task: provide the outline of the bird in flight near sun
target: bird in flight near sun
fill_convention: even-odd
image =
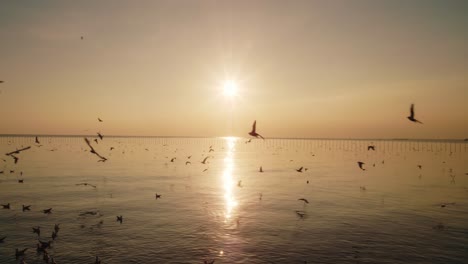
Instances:
[[[418,123],[423,124],[422,122],[416,119],[415,120],[414,104],[411,104],[410,111],[410,116],[407,117],[410,121]]]
[[[248,135],[250,135],[257,138],[259,137],[263,139],[264,139],[264,137],[257,133],[256,130],[256,120],[255,120],[252,127],[252,131],[248,133],[250,134]]]

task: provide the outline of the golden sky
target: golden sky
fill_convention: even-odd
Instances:
[[[378,138],[468,138],[468,2],[422,0],[350,1],[200,1],[0,1],[0,81],[0,134],[94,134],[97,130],[109,135],[201,136],[246,136],[256,119],[258,131],[265,137]],[[230,98],[223,95],[222,82],[229,79],[235,80],[240,88],[236,97]],[[416,116],[424,125],[414,124],[407,120],[410,103],[416,104]],[[96,122],[99,116],[104,123]]]

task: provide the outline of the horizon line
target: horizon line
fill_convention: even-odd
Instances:
[[[341,137],[333,138],[309,137],[269,137],[268,139],[272,139],[279,140],[277,139],[294,140],[357,140],[370,141],[374,140],[379,141],[455,141],[468,142],[468,138],[442,138],[438,139],[432,138],[339,138]],[[250,137],[228,136],[172,136],[144,135],[140,136],[132,135],[105,135],[105,137],[116,138],[187,138],[191,139],[204,138],[227,138],[231,137],[236,138],[252,138]],[[98,137],[97,135],[83,134],[18,134],[0,134],[0,137],[66,137]]]

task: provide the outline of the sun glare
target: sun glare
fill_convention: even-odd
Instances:
[[[236,95],[238,90],[238,86],[236,82],[232,80],[228,80],[223,83],[223,87],[224,95],[228,97],[232,97]]]

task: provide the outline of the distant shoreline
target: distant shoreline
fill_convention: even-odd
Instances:
[[[436,142],[464,142],[468,143],[468,138],[462,139],[442,139],[408,138],[297,138],[275,137],[270,137],[265,140],[271,139],[276,140],[339,140],[370,141],[413,141]],[[140,136],[118,135],[105,135],[106,138],[170,138],[181,139],[185,138],[190,139],[207,139],[226,138],[229,136],[214,136],[210,137],[196,136]],[[11,137],[55,137],[66,138],[93,137],[97,137],[97,134],[87,135],[66,135],[32,134],[0,134],[0,138]],[[233,137],[236,138],[250,138],[248,137]]]

